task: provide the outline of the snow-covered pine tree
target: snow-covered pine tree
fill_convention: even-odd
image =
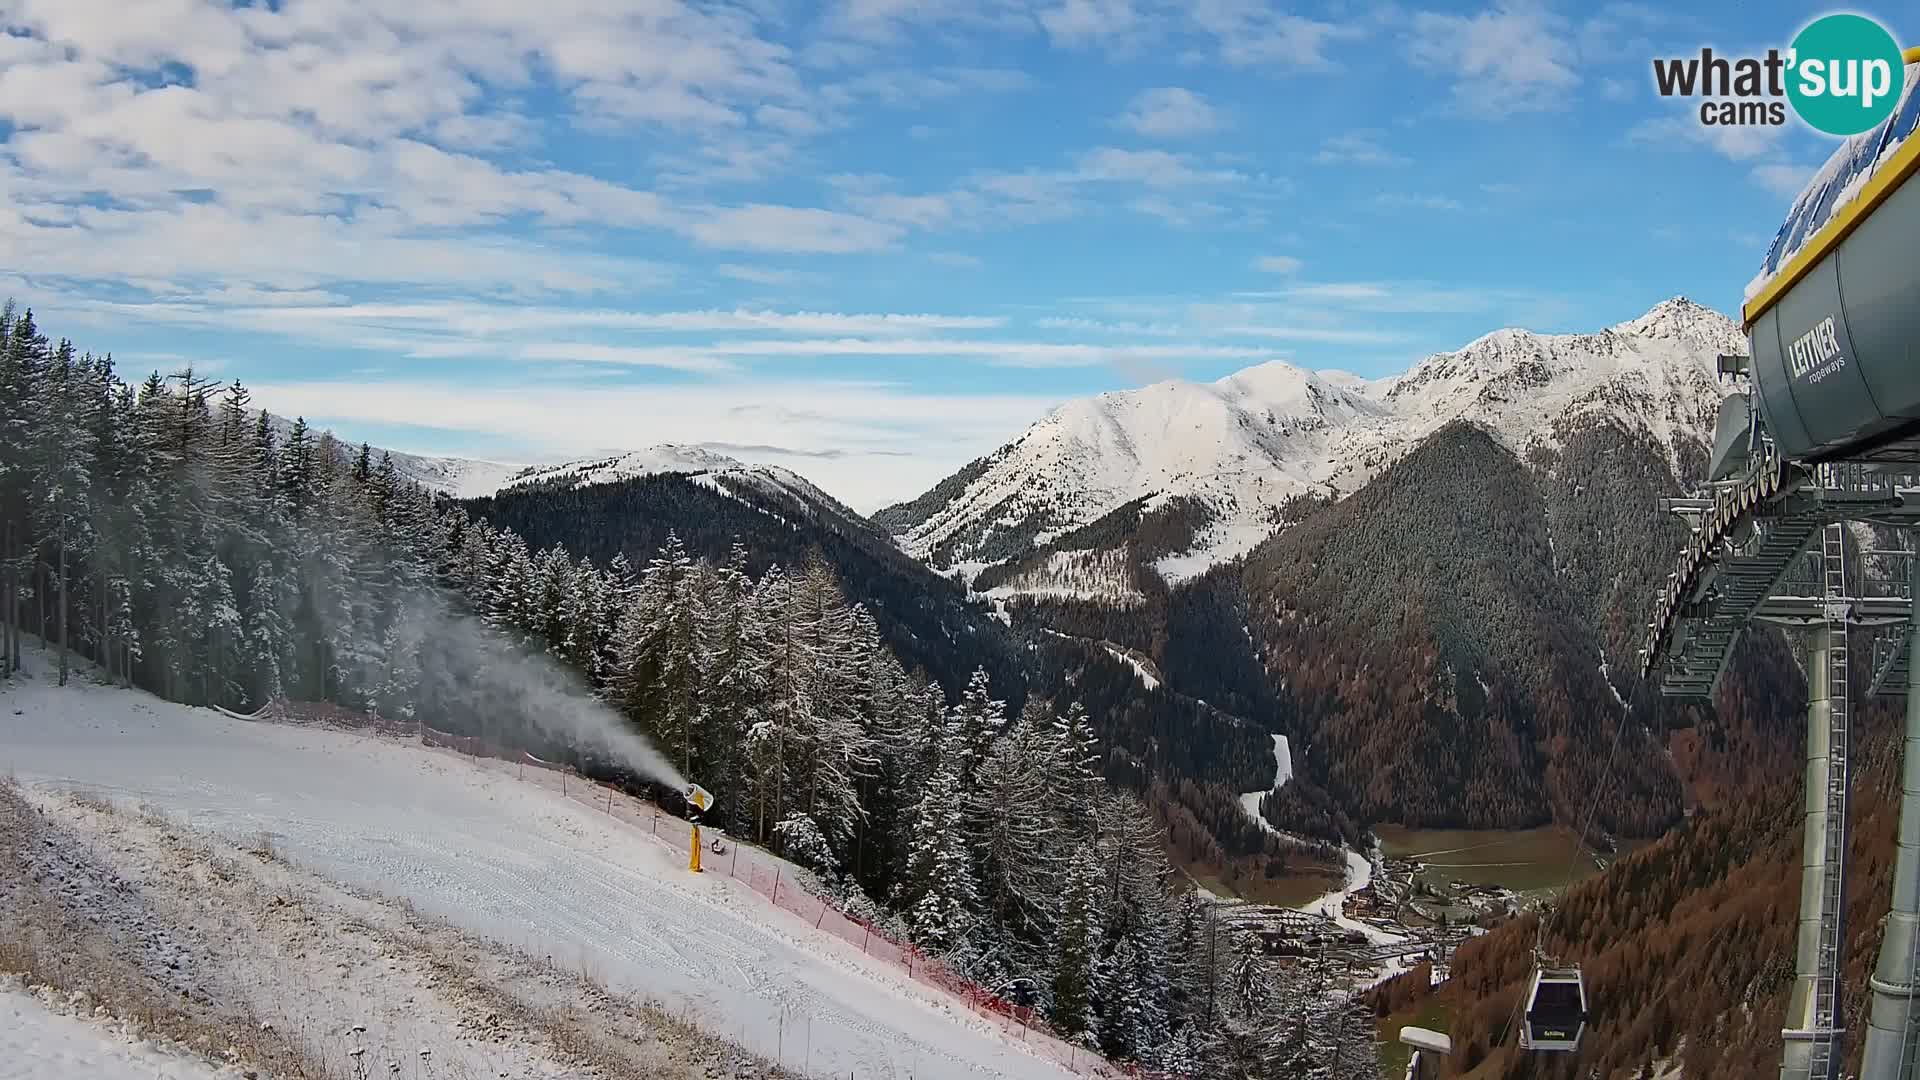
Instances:
[[[1273,994],[1272,978],[1262,942],[1255,933],[1246,932],[1239,935],[1235,942],[1229,975],[1231,993],[1229,999],[1235,1016],[1244,1021],[1250,1021],[1265,1015]]]
[[[225,706],[240,704],[244,698],[245,633],[233,590],[231,571],[217,553],[209,550],[199,565],[195,602],[199,630],[194,651],[199,701]]]
[[[966,793],[969,809],[966,822],[975,857],[985,911],[996,927],[1018,940],[1039,944],[1055,931],[1059,913],[1060,886],[1075,843],[1058,829],[1054,808],[1048,804],[1043,775],[1051,723],[1042,703],[1033,699],[1013,729],[991,747],[978,770],[974,788]]]
[[[58,647],[58,682],[64,686],[68,677],[73,584],[79,568],[92,551],[92,474],[95,452],[94,430],[81,364],[71,342],[62,340],[55,350],[44,381],[44,400],[39,423],[33,434],[31,496],[39,538],[41,574],[56,606],[51,634]],[[45,639],[49,629],[43,617],[40,632]]]
[[[790,769],[799,784],[797,809],[811,817],[844,863],[865,813],[859,802],[858,777],[877,764],[860,718],[861,694],[853,632],[854,618],[829,567],[816,551],[792,589],[789,610],[805,638],[799,653],[808,663],[799,676],[806,681],[807,712],[795,715],[786,743]]]
[[[706,783],[721,802],[714,818],[736,832],[747,825],[752,798],[751,760],[746,752],[748,735],[762,719],[762,705],[768,686],[765,629],[753,597],[753,584],[746,573],[746,549],[736,540],[727,563],[714,573],[698,619],[699,657],[703,687],[700,754],[706,766]]]
[[[900,883],[899,904],[905,910],[916,941],[930,952],[945,953],[957,950],[978,921],[980,905],[972,857],[963,825],[966,798],[961,784],[964,738],[957,714],[949,719],[933,770],[913,815],[914,830],[906,875]]]
[[[960,702],[953,707],[960,739],[959,754],[959,773],[962,787],[972,787],[977,770],[1005,726],[1005,703],[992,696],[989,676],[983,667],[973,673]]]
[[[637,588],[637,577],[629,561],[623,553],[616,553],[610,561],[606,575],[606,585],[596,617],[596,652],[592,681],[602,694],[609,692],[618,663],[618,644],[622,624]]]
[[[622,697],[628,711],[654,739],[662,753],[689,777],[698,774],[693,757],[698,700],[694,623],[693,560],[676,534],[670,532],[666,543],[649,563],[631,605],[625,629]]]
[[[371,694],[369,703],[373,711],[388,720],[407,721],[415,718],[420,687],[420,663],[417,630],[405,620],[397,620],[387,629],[382,645],[384,660],[380,681]]]
[[[1064,882],[1051,985],[1053,1000],[1051,1019],[1053,1026],[1068,1036],[1078,1036],[1090,1031],[1094,965],[1099,942],[1099,921],[1095,906],[1095,879],[1098,872],[1089,849],[1081,848],[1072,855]]]
[[[293,606],[293,595],[272,560],[264,557],[255,563],[241,620],[243,637],[242,666],[245,689],[242,705],[256,707],[281,695],[284,690],[282,671],[288,662],[291,649],[291,629],[285,613]]]
[[[20,661],[20,631],[36,562],[29,526],[32,519],[31,466],[35,437],[46,411],[45,370],[51,358],[47,339],[39,332],[30,310],[15,316],[10,301],[5,310],[5,348],[0,353],[0,578],[0,628],[5,628],[8,673],[18,669]]]
[[[1095,810],[1103,786],[1099,771],[1098,742],[1084,706],[1075,700],[1054,722],[1049,756],[1044,760],[1046,796],[1065,831],[1082,842],[1091,842],[1097,830]]]

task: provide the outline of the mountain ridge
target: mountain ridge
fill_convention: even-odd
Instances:
[[[1618,422],[1648,434],[1676,469],[1687,442],[1709,422],[1720,397],[1714,359],[1742,345],[1733,321],[1684,297],[1674,297],[1633,318],[1587,334],[1542,334],[1511,327],[1493,331],[1456,350],[1426,356],[1398,375],[1368,381],[1343,371],[1315,372],[1280,361],[1259,365],[1204,384],[1173,380],[1066,402],[1005,445],[966,466],[922,496],[873,515],[909,552],[940,569],[958,569],[970,578],[989,566],[1013,562],[1135,500],[1193,499],[1209,519],[1190,549],[1157,557],[1153,569],[1173,584],[1249,550],[1273,533],[1290,498],[1348,496],[1450,421],[1464,419],[1484,427],[1519,456],[1556,444],[1568,418]]]

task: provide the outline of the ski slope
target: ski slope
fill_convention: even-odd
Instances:
[[[285,857],[344,884],[411,901],[421,912],[589,974],[617,990],[656,997],[674,1010],[686,1009],[712,1032],[814,1075],[864,1078],[1051,1078],[1071,1075],[1032,1056],[947,996],[823,933],[722,875],[689,875],[680,855],[649,836],[551,792],[448,754],[346,733],[244,722],[133,692],[82,684],[59,688],[31,678],[0,692],[0,765],[30,789],[84,788],[130,804],[151,804],[194,825],[243,841],[266,833]]]

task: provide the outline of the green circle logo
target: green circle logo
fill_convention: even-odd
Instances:
[[[1890,33],[1874,21],[1856,14],[1834,14],[1817,19],[1802,30],[1792,43],[1789,62],[1788,96],[1798,115],[1813,128],[1830,135],[1849,136],[1868,131],[1889,117],[1899,101],[1904,85],[1904,66],[1899,46]]]

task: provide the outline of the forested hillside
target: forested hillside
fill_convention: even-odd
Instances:
[[[989,986],[1024,985],[1058,1028],[1113,1056],[1201,1075],[1371,1077],[1370,1056],[1329,1049],[1365,1046],[1367,1018],[1267,962],[1256,946],[1231,939],[1191,891],[1175,891],[1159,823],[1125,787],[1170,801],[1140,762],[1211,768],[1218,753],[1144,713],[1126,721],[1140,750],[1100,746],[1088,708],[1112,709],[1112,672],[1087,680],[1091,703],[1061,691],[1011,712],[981,670],[955,695],[898,662],[866,607],[851,602],[824,557],[789,566],[734,546],[721,561],[697,556],[670,532],[641,565],[617,551],[603,565],[561,546],[537,546],[397,477],[392,463],[295,422],[283,440],[238,383],[219,389],[188,374],[124,384],[110,361],[48,337],[9,306],[0,317],[0,508],[4,522],[4,675],[18,678],[24,630],[60,653],[59,679],[115,677],[181,702],[248,709],[277,696],[323,701],[533,745],[607,776],[633,765],[578,728],[559,729],[545,713],[605,713],[624,729],[648,735],[668,764],[718,792],[717,820],[813,869],[842,903],[897,921],[920,944]],[[1124,780],[1120,790],[1099,783],[1101,770]],[[77,673],[74,654],[99,667]]]
[[[1247,818],[1238,795],[1271,783],[1274,768],[1267,713],[1225,711],[1183,695],[1148,691],[1129,666],[1093,640],[1070,640],[1048,632],[1017,634],[989,615],[989,606],[907,556],[879,529],[777,470],[741,469],[690,474],[671,473],[596,484],[551,483],[467,502],[469,511],[539,547],[556,544],[585,554],[598,566],[621,557],[638,566],[674,534],[690,553],[722,561],[740,543],[745,572],[755,576],[773,564],[823,559],[847,593],[864,605],[886,646],[957,695],[977,669],[988,671],[993,693],[1018,713],[1024,695],[1082,702],[1103,748],[1099,769],[1109,782],[1141,797],[1167,832],[1171,852],[1190,870],[1204,871],[1219,884],[1271,882],[1292,874],[1337,874],[1338,857],[1282,841]]]
[[[1581,1054],[1552,1060],[1516,1052],[1509,1023],[1524,980],[1531,970],[1536,921],[1518,920],[1462,947],[1444,995],[1457,1006],[1452,1068],[1484,1078],[1562,1080],[1643,1075],[1641,1067],[1656,1059],[1676,1062],[1690,1080],[1738,1080],[1777,1072],[1794,961],[1802,839],[1799,789],[1791,784],[1753,785],[1741,798],[1695,817],[1662,839],[1572,890],[1549,922],[1546,952],[1583,965],[1594,1023]],[[1882,701],[1855,711],[1857,773],[1849,850],[1848,941],[1842,976],[1844,1026],[1851,1034],[1865,1030],[1868,976],[1877,957],[1890,892],[1900,794],[1898,708]],[[1857,1072],[1864,1040],[1848,1038],[1848,1065]],[[1782,721],[1795,702],[1759,706]]]
[[[1552,820],[1579,821],[1599,781],[1622,710],[1600,669],[1602,654],[1588,614],[1564,581],[1541,486],[1511,453],[1476,426],[1449,426],[1355,495],[1305,519],[1253,554],[1244,570],[1252,605],[1250,630],[1272,683],[1289,703],[1309,750],[1299,766],[1363,820],[1434,826],[1524,827]],[[1602,829],[1651,835],[1680,817],[1681,788],[1659,753],[1649,703],[1641,702],[1598,814]]]
[[[799,566],[816,550],[832,567],[843,587],[872,613],[883,639],[908,666],[923,668],[950,693],[959,693],[975,669],[987,669],[995,692],[1017,710],[1026,695],[1026,679],[1013,639],[976,604],[968,603],[963,586],[932,573],[906,555],[882,531],[836,504],[805,499],[752,473],[737,477],[668,473],[603,484],[513,489],[465,504],[472,515],[518,534],[535,550],[559,545],[604,567],[620,556],[637,566],[663,547],[670,532],[677,535],[691,554],[722,562],[736,543],[746,539],[744,571],[757,576],[773,565]]]

